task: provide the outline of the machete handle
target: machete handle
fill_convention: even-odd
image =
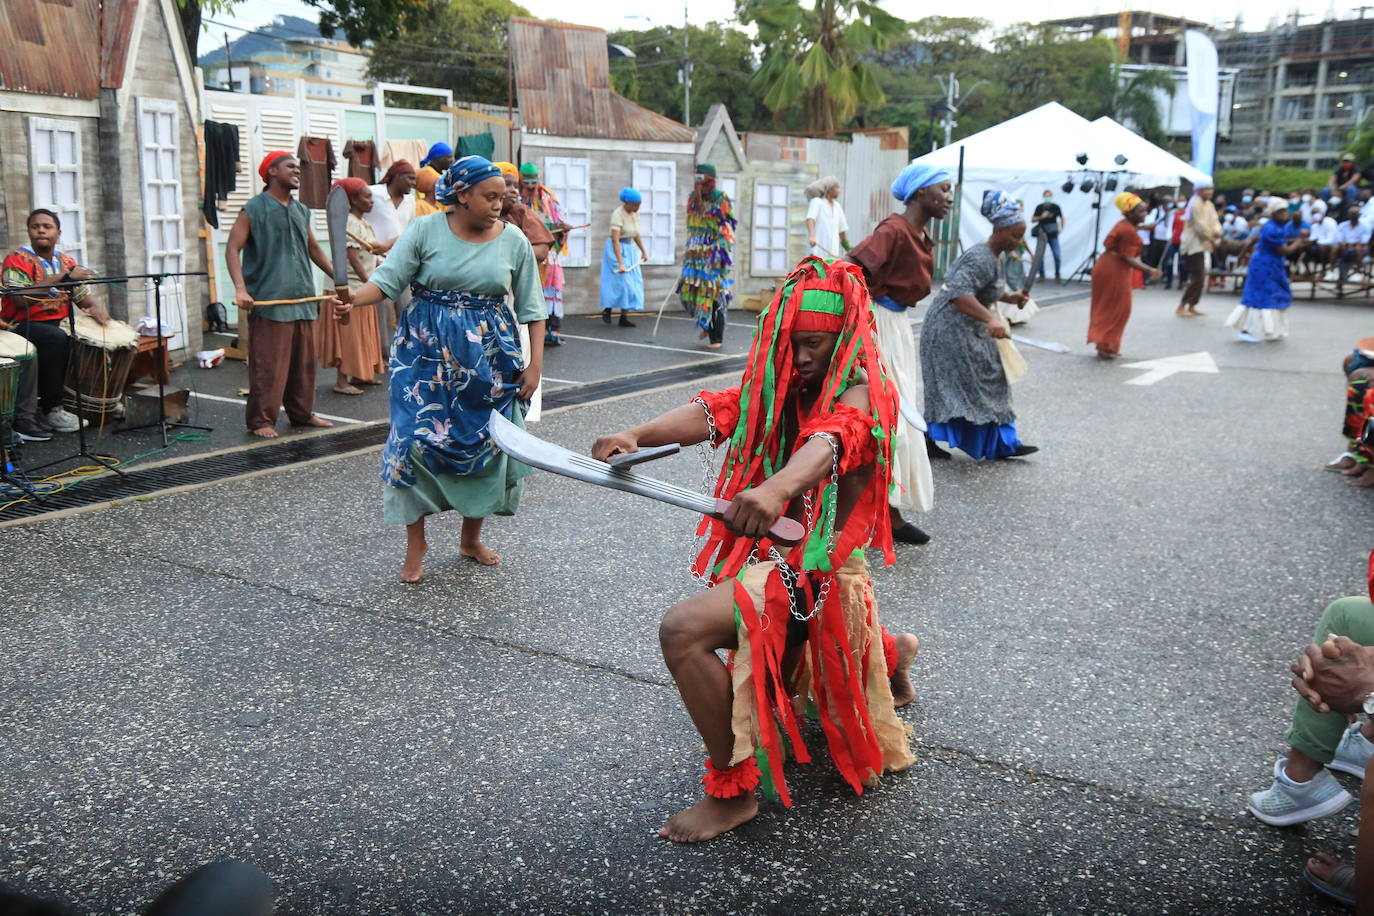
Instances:
[[[779,544],[790,547],[799,543],[806,537],[806,530],[801,523],[787,516],[780,516],[769,529],[769,538]],[[716,503],[716,510],[711,516],[721,520],[731,504],[731,501],[717,498]]]
[[[351,301],[349,287],[335,287],[335,295],[346,303]],[[341,326],[346,326],[350,323],[351,311],[340,316],[335,316]]]

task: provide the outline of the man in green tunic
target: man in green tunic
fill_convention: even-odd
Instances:
[[[291,195],[301,182],[299,161],[282,150],[265,155],[258,170],[266,188],[245,205],[231,229],[226,250],[226,264],[235,288],[235,304],[245,316],[250,331],[248,349],[250,379],[245,425],[254,436],[276,439],[275,423],[283,406],[292,425],[328,428],[334,424],[313,414],[316,379],[315,322],[318,314],[316,301],[295,301],[318,296],[310,265],[311,261],[329,276],[333,268],[309,227],[309,210]],[[323,303],[326,308],[333,307],[340,317],[352,309],[350,305],[332,297]],[[255,301],[289,300],[285,305],[255,306]]]

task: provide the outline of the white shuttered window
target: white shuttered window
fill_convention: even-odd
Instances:
[[[86,265],[84,214],[82,195],[82,158],[80,126],[78,122],[31,117],[29,121],[31,174],[34,208],[45,208],[57,213],[61,222],[61,233],[58,249],[71,255],[81,264]]]
[[[136,103],[146,254],[146,268],[149,273],[177,273],[184,270],[185,257],[184,220],[180,171],[179,125],[177,104],[172,100],[137,98]],[[182,291],[184,277],[170,277],[162,285],[162,322],[173,331],[169,346],[175,349],[185,346],[184,331],[186,326],[185,301]],[[149,290],[146,314],[155,315],[154,293]]]
[[[590,175],[589,160],[585,158],[555,157],[545,157],[543,161],[543,182],[558,198],[565,222],[573,226],[580,226],[590,222]],[[579,229],[569,233],[567,248],[563,256],[563,266],[568,267],[588,267],[592,263],[588,229]]]
[[[751,272],[755,275],[770,276],[781,276],[787,272],[788,214],[787,200],[789,188],[785,185],[756,182],[754,186],[753,224],[751,240],[752,248]]]
[[[676,163],[672,161],[646,160],[633,160],[632,165],[632,186],[640,192],[643,198],[640,210],[641,237],[648,254],[648,264],[670,265],[674,263],[676,204]]]

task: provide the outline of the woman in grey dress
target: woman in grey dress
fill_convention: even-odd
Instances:
[[[981,210],[994,228],[989,239],[968,249],[950,267],[921,327],[920,347],[925,412],[930,438],[960,449],[976,459],[991,460],[1026,456],[1039,450],[1018,441],[1008,384],[995,339],[1009,336],[1009,331],[990,307],[998,301],[1019,305],[1028,298],[1023,292],[1006,292],[1002,279],[1002,257],[1021,243],[1026,227],[1023,206],[1000,191],[985,192]]]

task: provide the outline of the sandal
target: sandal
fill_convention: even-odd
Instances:
[[[1356,903],[1355,894],[1355,869],[1352,865],[1344,864],[1337,867],[1328,880],[1319,879],[1306,864],[1303,868],[1303,876],[1315,890],[1349,907],[1354,907]]]

